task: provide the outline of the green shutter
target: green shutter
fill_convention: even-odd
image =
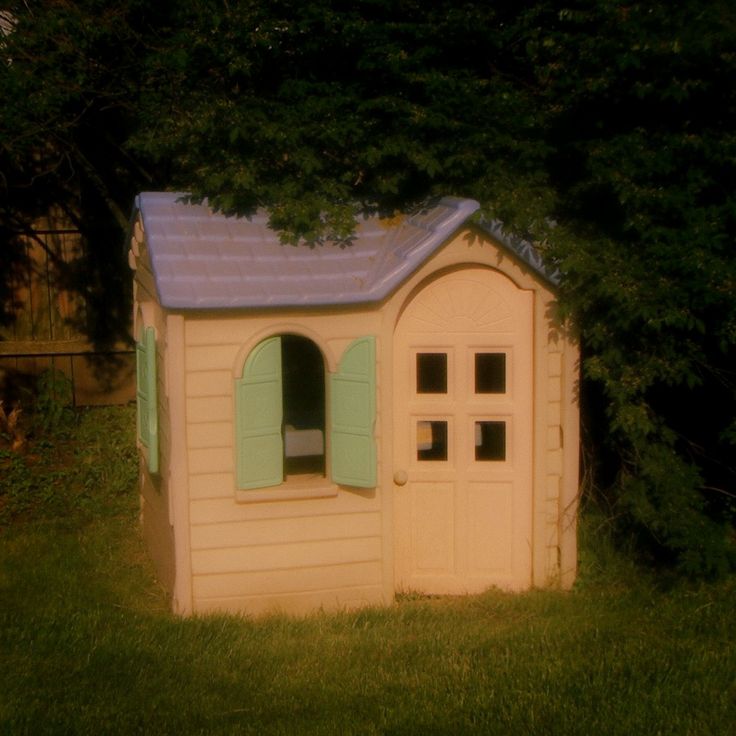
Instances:
[[[137,432],[138,438],[141,444],[148,447],[148,423],[146,420],[149,405],[147,391],[147,374],[146,347],[145,342],[142,340],[136,343],[136,387],[137,409]]]
[[[249,355],[244,367],[242,378],[235,381],[236,405],[236,453],[237,485],[239,489],[261,488],[280,484],[283,480],[282,395],[281,356],[281,338],[275,337],[259,343]]]
[[[376,457],[376,445],[374,435],[374,426],[376,413],[375,382],[375,337],[368,336],[357,339],[349,345],[342,357],[337,373],[331,376],[331,469],[333,482],[358,487],[375,487],[377,482]]]
[[[146,327],[143,331],[141,341],[136,344],[137,382],[137,419],[139,440],[146,450],[148,468],[151,473],[157,473],[159,469],[157,395],[156,350],[156,342],[155,331],[154,327]]]

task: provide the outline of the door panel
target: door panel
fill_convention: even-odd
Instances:
[[[394,404],[395,470],[406,472],[407,484],[394,486],[396,571],[397,588],[435,594],[480,591],[494,584],[506,588],[527,588],[531,580],[532,386],[532,293],[519,289],[503,275],[490,269],[468,268],[442,276],[421,290],[405,308],[395,331],[395,397]]]
[[[454,568],[455,528],[452,490],[450,484],[432,483],[414,483],[411,488],[412,498],[412,516],[413,564],[418,574],[448,574]]]
[[[512,545],[511,532],[513,528],[513,486],[512,482],[500,483],[492,483],[472,482],[468,488],[468,522],[469,544],[474,552],[469,561],[470,575],[483,575],[503,573],[511,567],[511,555]]]

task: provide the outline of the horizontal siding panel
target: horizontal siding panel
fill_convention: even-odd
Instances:
[[[194,575],[207,574],[235,573],[253,571],[331,566],[346,562],[367,562],[381,559],[381,539],[376,537],[354,539],[338,539],[222,549],[199,550],[192,552],[192,571]]]
[[[153,516],[150,512],[146,512],[144,505],[142,532],[149,556],[155,568],[157,578],[168,593],[172,592],[175,578],[175,560],[173,536],[167,519]]]
[[[167,416],[163,416],[159,413],[159,426],[158,424],[159,442],[160,450],[162,450],[165,445],[169,444],[171,438],[170,431],[170,423]]]
[[[192,397],[211,397],[216,396],[231,397],[233,388],[233,376],[229,370],[211,371],[191,372],[187,373],[186,380],[186,395]]]
[[[217,473],[234,472],[234,460],[232,448],[210,448],[206,449],[199,449],[189,450],[189,470],[190,474],[208,473]]]
[[[145,470],[142,475],[142,482],[140,485],[140,491],[145,503],[147,511],[155,515],[161,515],[168,518],[168,506],[164,490],[163,484],[158,487],[155,486],[149,473]]]
[[[201,321],[197,320],[188,320],[186,328],[185,338],[187,346],[210,346],[231,343],[234,337],[240,333],[246,338],[250,335],[247,321],[228,319],[222,319]]]
[[[561,449],[555,449],[553,450],[548,450],[547,455],[547,473],[560,476],[560,478],[563,474],[563,454]]]
[[[226,499],[212,499],[192,500],[190,507],[190,519],[192,524],[205,524],[209,523],[243,521],[254,519],[301,517],[378,510],[379,504],[375,494],[370,491],[365,492],[340,490],[337,495],[329,498],[317,498],[272,502],[246,503],[236,503],[233,497]]]
[[[548,399],[552,401],[561,401],[562,395],[562,384],[560,376],[553,376],[548,379]]]
[[[560,401],[549,401],[547,404],[547,425],[560,425],[562,421],[562,406]]]
[[[160,420],[159,424],[165,424],[169,422],[169,402],[166,397],[164,392],[159,395],[158,406],[159,418]]]
[[[281,543],[375,536],[381,536],[381,515],[377,512],[369,512],[301,518],[274,519],[201,525],[191,527],[191,547],[195,550]]]
[[[194,575],[193,580],[193,595],[196,600],[215,598],[296,593],[301,593],[309,591],[334,590],[346,587],[381,585],[382,565],[380,561],[367,562],[340,564],[328,567],[307,568],[212,575]]]
[[[139,302],[144,301],[157,301],[157,291],[154,278],[152,272],[148,266],[148,261],[143,259],[139,259],[136,273],[136,277],[138,288],[137,299]]]
[[[190,498],[199,499],[226,498],[232,501],[234,478],[232,473],[208,473],[204,474],[191,475],[189,479],[189,486]]]
[[[224,397],[194,398],[188,398],[186,405],[188,423],[192,423],[220,421],[233,421],[233,399],[231,395]]]
[[[188,447],[193,449],[210,448],[232,448],[234,430],[232,422],[210,422],[204,423],[190,424],[187,430],[187,441]]]
[[[383,597],[383,590],[379,585],[350,587],[334,590],[252,596],[209,598],[194,602],[194,611],[201,614],[218,612],[233,613],[243,612],[253,616],[282,612],[297,615],[312,613],[317,610],[351,610],[371,605],[378,606],[386,603]]]
[[[550,376],[562,376],[562,353],[558,352],[550,352],[548,355],[548,372]]]
[[[201,347],[188,347],[186,350],[186,367],[187,371],[197,371],[220,370],[226,367],[231,367],[235,360],[240,346],[236,344],[216,344],[211,346]]]

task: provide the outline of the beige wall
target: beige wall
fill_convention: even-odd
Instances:
[[[298,611],[322,607],[346,607],[383,602],[390,597],[383,570],[386,553],[382,522],[386,500],[380,488],[368,490],[337,488],[329,480],[305,485],[290,481],[269,490],[235,491],[233,381],[241,375],[246,357],[259,342],[275,334],[295,333],[311,338],[323,352],[327,370],[334,371],[345,348],[358,336],[379,333],[378,317],[373,311],[281,311],[256,313],[240,316],[199,314],[186,317],[183,372],[185,376],[187,469],[190,487],[192,590],[194,611],[245,610],[255,613],[274,608]],[[384,421],[379,407],[375,433],[380,437]],[[377,349],[380,369],[382,342],[379,335]],[[383,458],[379,449],[379,473]]]

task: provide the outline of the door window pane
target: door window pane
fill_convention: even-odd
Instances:
[[[506,423],[502,421],[479,421],[475,423],[475,457],[476,461],[504,461],[506,458]]]
[[[417,459],[423,461],[446,461],[448,458],[448,423],[445,421],[419,421],[417,424]]]
[[[490,393],[492,394],[505,393],[506,389],[506,357],[505,353],[477,353],[475,356],[475,393],[480,394]]]
[[[418,353],[416,357],[416,392],[422,394],[428,393],[433,394],[440,394],[447,393],[447,355],[444,353]]]

